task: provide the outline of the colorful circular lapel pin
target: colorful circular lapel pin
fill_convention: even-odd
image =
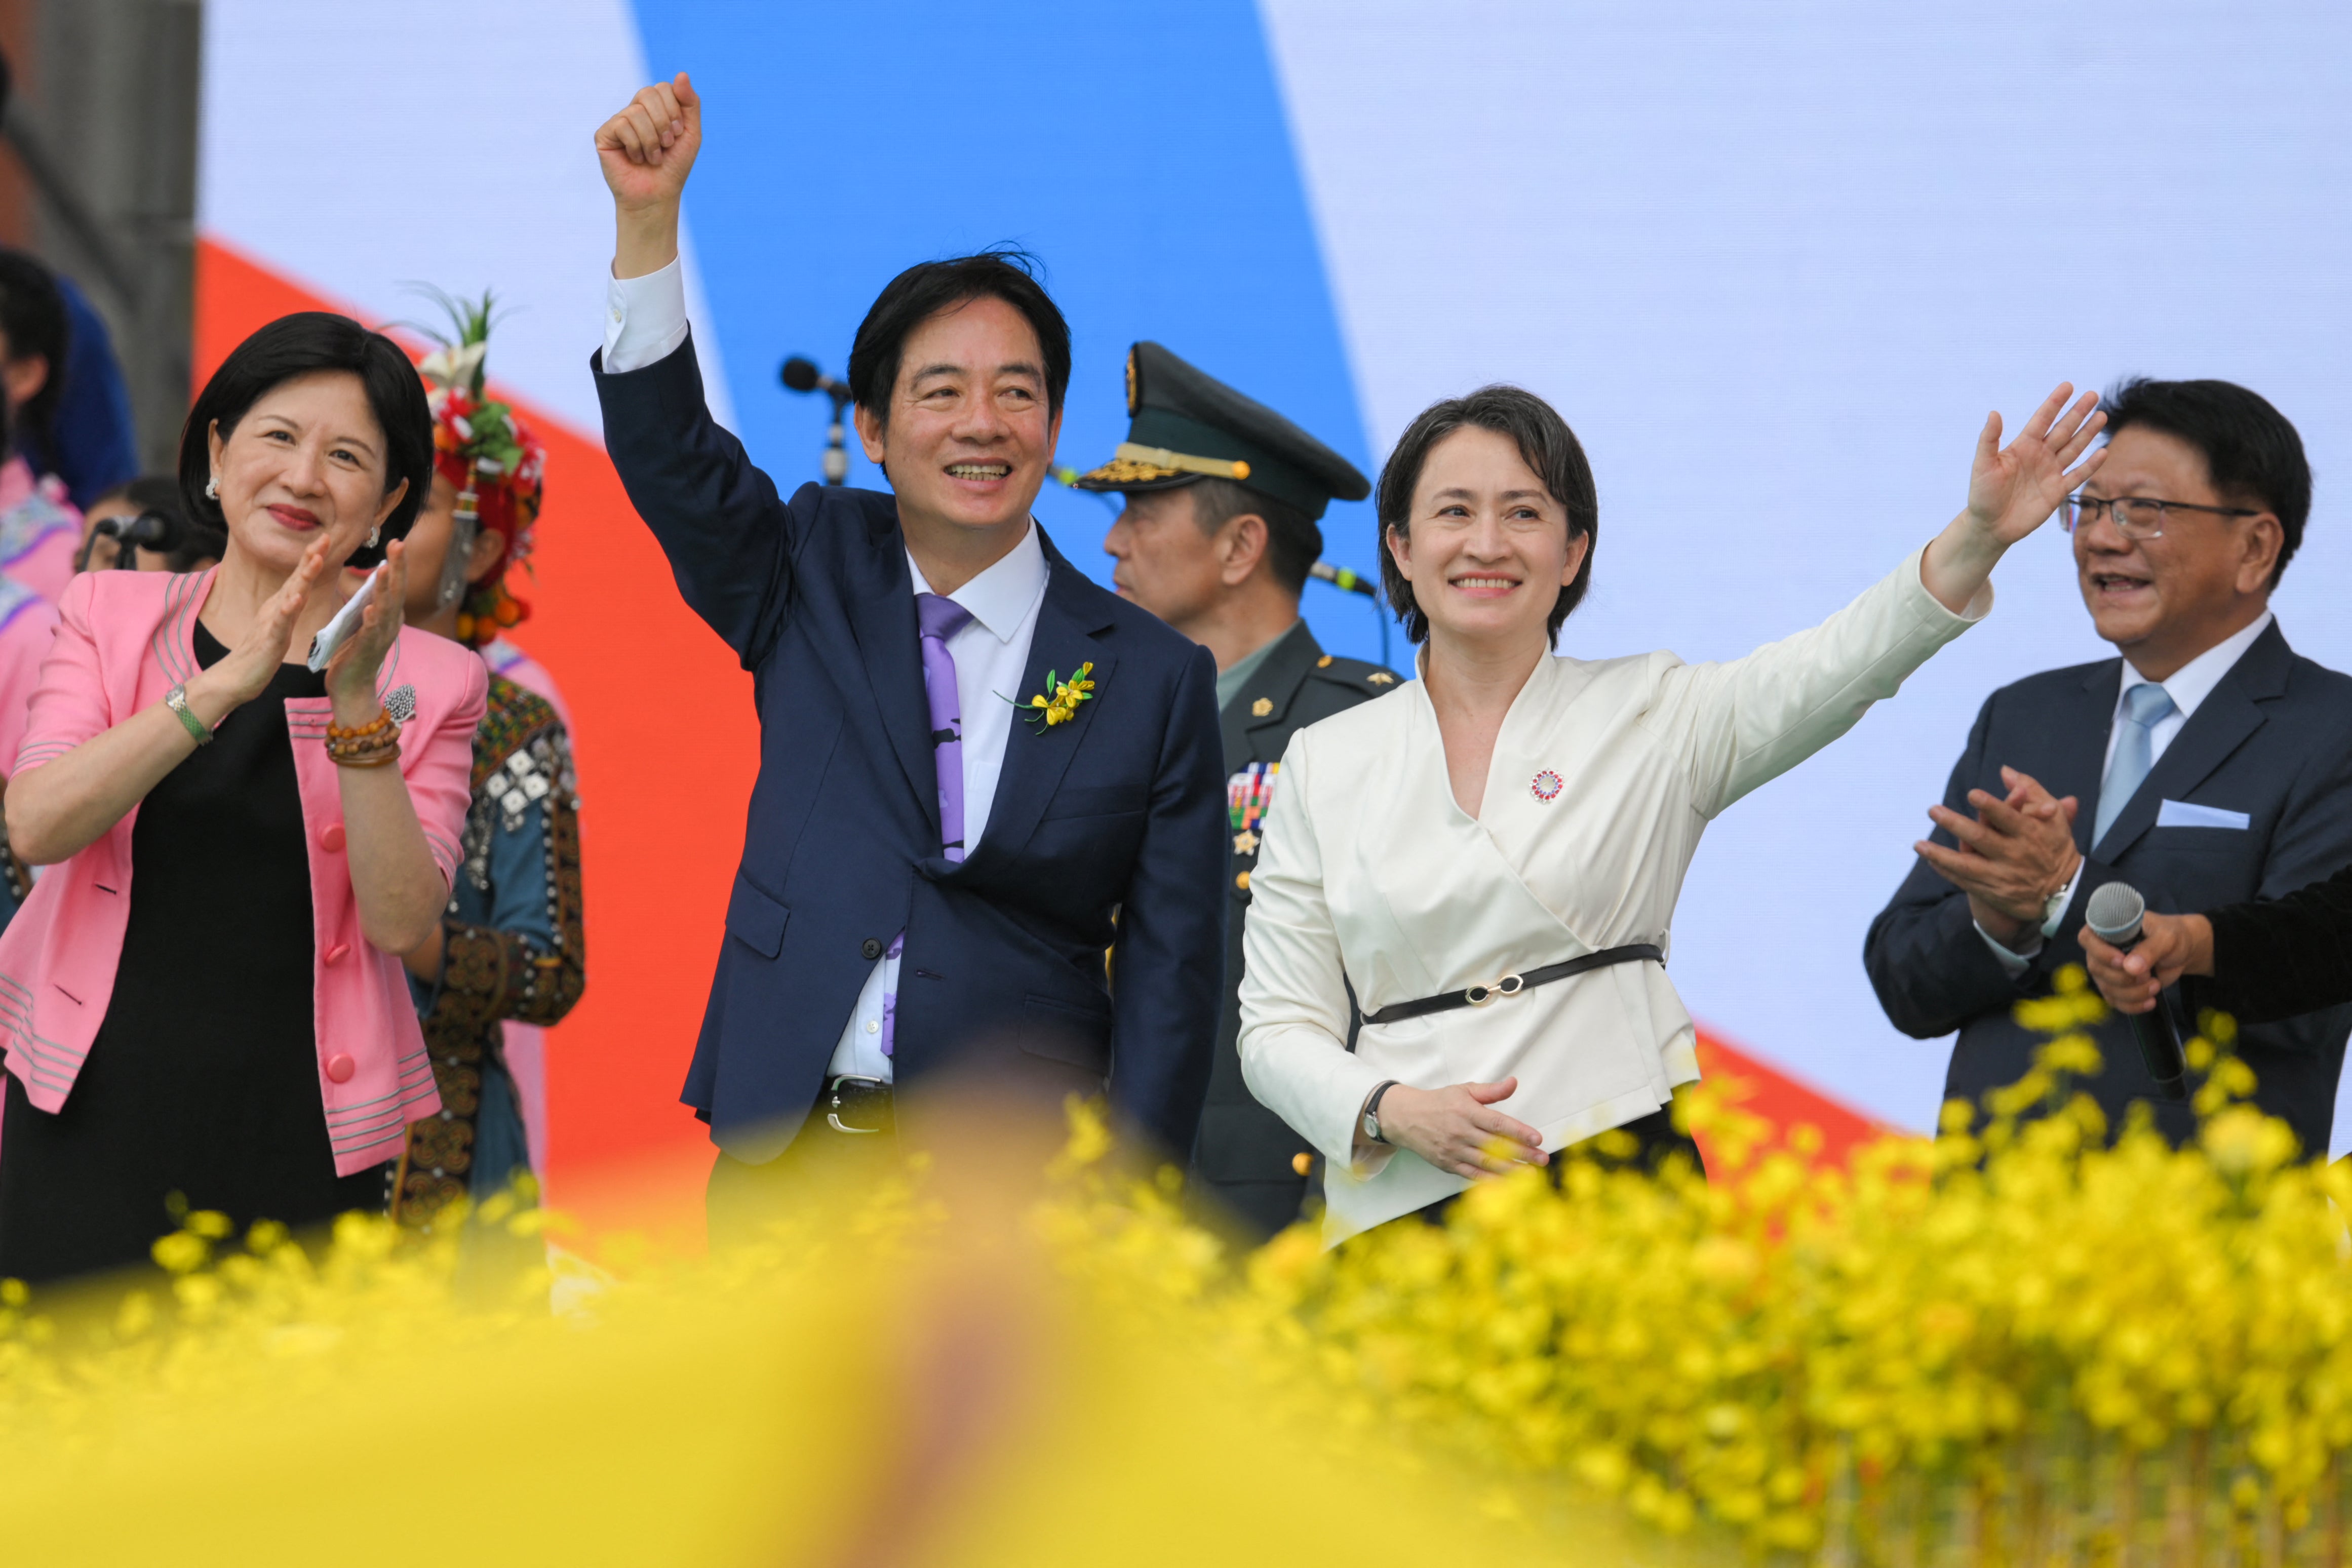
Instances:
[[[1531,783],[1531,792],[1536,799],[1540,802],[1549,803],[1558,797],[1563,787],[1562,776],[1551,770],[1547,769],[1537,773]]]

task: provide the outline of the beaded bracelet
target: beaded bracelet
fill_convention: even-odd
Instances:
[[[382,710],[376,720],[363,726],[347,727],[329,723],[325,743],[330,759],[339,765],[361,767],[381,766],[398,759],[401,728],[389,713]]]

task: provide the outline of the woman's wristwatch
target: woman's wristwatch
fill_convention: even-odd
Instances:
[[[187,699],[185,684],[173,685],[166,693],[164,699],[165,705],[172,710],[199,746],[210,743],[215,739],[213,727],[207,725],[192,710]]]
[[[1397,1084],[1397,1080],[1384,1080],[1374,1089],[1367,1099],[1361,1119],[1361,1127],[1364,1134],[1370,1142],[1384,1143],[1390,1142],[1383,1136],[1379,1118],[1379,1107],[1386,1092]]]

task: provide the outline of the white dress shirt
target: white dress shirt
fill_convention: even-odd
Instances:
[[[948,595],[972,617],[945,641],[956,667],[961,726],[966,856],[978,849],[987,825],[1049,574],[1034,518],[1008,553]],[[631,279],[609,279],[604,365],[607,374],[643,369],[677,351],[688,335],[682,268],[677,259],[653,274]],[[875,963],[837,1043],[828,1072],[893,1080],[892,1062],[879,1049],[884,1010],[894,1003],[899,959],[887,955]],[[933,591],[909,552],[908,563],[913,594]]]
[[[2171,698],[2175,710],[2149,727],[2151,772],[2195,711],[2250,647],[2273,622],[2273,614],[2266,608],[2252,623],[2195,658],[2162,683],[2148,679],[2126,658],[2102,765],[2102,775],[2112,762],[2127,697],[2137,685],[2160,685]],[[2053,915],[2046,919],[2025,948],[2014,951],[1978,925],[1978,931],[2005,971],[2014,979],[2025,973],[2047,939],[2053,935],[2074,900],[2084,868],[2079,863]]]

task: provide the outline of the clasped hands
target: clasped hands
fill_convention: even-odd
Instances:
[[[2049,900],[2074,878],[2084,859],[2074,840],[2074,826],[2079,805],[2075,796],[2053,797],[2036,779],[2006,765],[2000,771],[2008,794],[1999,797],[1981,788],[1970,791],[1967,801],[1978,811],[1974,819],[1939,804],[1929,808],[1929,817],[1957,841],[1953,848],[1923,839],[1914,849],[1932,868],[1968,895],[1971,915],[1981,929],[2013,952],[2030,948],[2044,921]]]
[[[1517,1091],[1516,1077],[1493,1083],[1465,1082],[1426,1091],[1400,1083],[1391,1085],[1379,1108],[1380,1121],[1385,1142],[1410,1151],[1441,1171],[1475,1180],[1507,1173],[1519,1164],[1546,1165],[1549,1160],[1538,1130],[1492,1108]],[[1354,1137],[1354,1155],[1360,1163],[1380,1148],[1366,1137],[1360,1124]]]

